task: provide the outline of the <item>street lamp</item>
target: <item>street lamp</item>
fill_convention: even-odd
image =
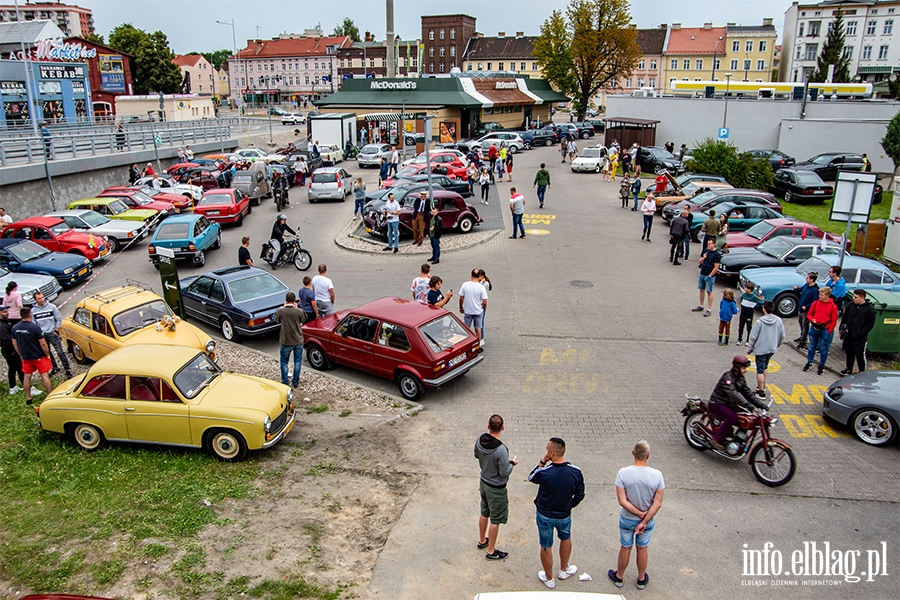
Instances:
[[[725,105],[724,111],[723,122],[723,130],[726,126],[727,120],[727,105],[730,83],[730,78],[732,75],[732,73],[725,73],[724,75],[726,79]]]
[[[405,131],[405,103],[411,99],[408,98],[403,98],[401,102],[401,124],[400,141],[402,145],[402,157],[405,162],[406,154]]]
[[[263,79],[266,85],[267,113],[270,137],[269,147],[274,147],[275,145],[273,138],[271,114],[270,82],[278,83],[281,79],[281,76],[265,76]]]
[[[236,101],[238,109],[238,124],[239,132],[242,128],[243,93],[240,84],[240,79],[241,65],[239,56],[236,49],[236,43],[235,24],[234,19],[227,21],[222,21],[216,20],[216,23],[226,25],[230,25],[232,29],[233,45],[233,53],[235,57],[235,68],[237,72],[237,76],[235,78],[235,88],[238,97]]]

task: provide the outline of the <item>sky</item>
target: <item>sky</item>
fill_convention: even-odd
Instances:
[[[160,30],[166,34],[173,51],[179,54],[232,48],[232,26],[216,24],[216,20],[235,22],[235,35],[239,49],[244,47],[248,39],[274,37],[284,32],[300,33],[319,24],[328,35],[347,17],[353,19],[362,36],[366,30],[372,31],[378,40],[385,40],[385,5],[383,0],[72,0],[72,4],[92,9],[97,32],[107,38],[111,30],[124,22],[149,32]],[[477,19],[476,30],[488,36],[495,36],[500,30],[510,34],[523,30],[526,35],[538,35],[542,24],[554,9],[564,10],[569,0],[452,0],[394,0],[395,33],[407,40],[421,37],[420,16],[424,14],[467,14]],[[785,12],[791,5],[790,0],[631,0],[632,21],[641,29],[679,22],[685,27],[700,26],[706,21],[722,27],[728,22],[747,25],[761,25],[763,18],[772,17],[780,37]]]

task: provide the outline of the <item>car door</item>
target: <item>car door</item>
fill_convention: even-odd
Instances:
[[[207,309],[210,302],[210,296],[214,280],[213,278],[206,276],[200,276],[187,287],[186,292],[183,296],[185,310],[189,317],[195,317],[205,322],[209,322],[209,313]],[[217,321],[212,321],[212,323],[217,325]]]
[[[89,310],[79,306],[75,311],[71,321],[67,321],[65,328],[61,330],[64,339],[76,344],[85,352],[88,347],[88,336],[92,335],[91,314]]]
[[[115,440],[129,440],[129,435],[125,415],[126,393],[126,379],[125,375],[105,374],[100,374],[91,378],[83,387],[76,400],[77,404],[85,413],[81,418],[92,423],[101,429],[105,438]]]
[[[388,378],[393,378],[394,369],[399,365],[409,365],[421,370],[425,365],[424,361],[413,352],[411,352],[411,346],[409,338],[409,333],[404,327],[384,320],[380,326],[377,338],[378,350],[375,357],[375,369],[377,375]]]
[[[207,303],[205,307],[208,322],[217,323],[220,316],[224,313],[230,312],[228,306],[223,282],[218,279],[214,279],[209,294]]]
[[[375,336],[378,326],[377,320],[358,315],[351,314],[346,317],[334,332],[332,343],[332,355],[335,361],[352,367],[371,372],[375,370]]]
[[[189,406],[184,404],[168,383],[160,378],[137,376],[128,376],[129,397],[125,404],[125,417],[130,439],[157,443],[187,445],[192,444],[189,416]]]
[[[892,281],[887,284],[883,283],[883,271],[875,269],[870,269],[865,268],[860,269],[859,278],[859,285],[867,289],[877,288],[890,289]]]
[[[96,361],[120,347],[121,343],[116,340],[113,329],[107,318],[103,315],[96,312],[90,311],[91,323],[91,332],[87,335],[88,341],[87,348],[83,347],[87,356],[93,360]]]
[[[215,225],[210,221],[204,215],[194,223],[194,237],[196,247],[200,248],[204,250],[212,246],[220,228],[212,226]]]
[[[41,226],[32,227],[32,239],[41,246],[53,252],[66,252],[57,239],[47,228]]]
[[[456,226],[460,213],[460,209],[455,198],[441,198],[441,204],[440,215],[443,220],[445,229],[449,229]]]
[[[791,266],[798,265],[814,255],[815,251],[813,246],[800,246],[795,248],[783,257],[785,264]]]

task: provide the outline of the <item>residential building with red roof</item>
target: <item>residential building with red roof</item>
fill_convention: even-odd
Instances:
[[[664,92],[670,92],[671,83],[676,80],[691,81],[705,81],[722,78],[721,67],[725,59],[727,30],[725,27],[713,27],[711,23],[704,23],[703,27],[684,28],[680,23],[673,23],[668,32],[664,50],[663,72]]]
[[[216,71],[211,63],[200,54],[189,54],[185,55],[176,55],[171,61],[181,69],[183,80],[181,93],[190,94],[197,94],[203,96],[211,96],[216,94]]]

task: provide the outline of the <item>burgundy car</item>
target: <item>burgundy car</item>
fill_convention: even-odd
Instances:
[[[780,236],[811,237],[821,239],[824,235],[829,241],[840,242],[840,236],[824,232],[815,225],[796,220],[784,218],[768,219],[758,222],[743,232],[727,233],[726,241],[728,248],[755,247],[769,239]]]
[[[198,186],[206,190],[220,188],[219,181],[222,173],[215,169],[201,167],[184,171],[177,179],[181,183]]]
[[[439,214],[443,220],[445,231],[456,227],[462,233],[468,233],[484,220],[478,214],[474,206],[466,202],[458,193],[445,190],[437,190],[433,192],[434,202],[439,206]],[[383,212],[379,211],[367,210],[364,215],[365,228],[368,233],[382,236],[386,236],[387,227]],[[400,220],[400,231],[401,235],[412,232],[413,198],[407,198],[401,209]]]
[[[395,380],[403,397],[412,401],[418,400],[427,388],[438,387],[464,374],[483,360],[476,336],[451,311],[402,298],[382,298],[350,310],[345,310],[309,321],[302,326],[309,365],[318,370],[328,369],[334,363],[355,368],[378,376]]]
[[[252,208],[248,196],[239,190],[229,188],[206,190],[194,209],[194,213],[204,215],[211,221],[235,224],[242,227],[244,216],[251,214]]]

